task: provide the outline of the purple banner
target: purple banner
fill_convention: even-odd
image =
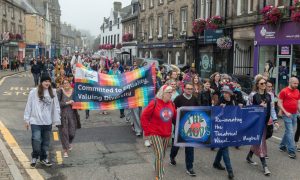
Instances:
[[[267,25],[258,25],[255,30],[255,45],[273,44],[293,44],[300,43],[300,23],[292,22],[288,22],[284,23],[281,23],[278,27]]]

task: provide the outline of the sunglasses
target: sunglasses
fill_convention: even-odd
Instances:
[[[261,83],[258,84],[262,85],[265,85],[267,83],[265,82]]]
[[[193,88],[186,88],[186,90],[193,90]]]

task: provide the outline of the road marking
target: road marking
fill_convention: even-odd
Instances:
[[[6,96],[11,96],[12,94],[12,92],[5,92],[7,91],[3,92],[3,94],[1,95]]]
[[[275,136],[272,136],[273,138],[278,140],[281,141],[283,139]]]
[[[3,84],[4,80],[8,77],[9,77],[11,76],[7,76],[5,77],[3,77],[0,81],[0,86]]]
[[[16,91],[20,88],[18,87],[11,87],[10,89],[11,91],[15,90]]]
[[[44,180],[44,179],[38,171],[37,169],[33,169],[30,165],[30,162],[26,155],[23,152],[19,146],[15,139],[10,132],[2,122],[0,119],[0,130],[4,138],[8,145],[24,168],[31,179],[38,180]]]
[[[59,141],[58,132],[56,131],[53,132],[53,137],[54,141]]]
[[[56,151],[56,154],[57,164],[61,165],[63,161],[62,156],[62,155],[61,151]]]

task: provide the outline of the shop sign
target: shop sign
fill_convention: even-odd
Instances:
[[[283,45],[278,47],[280,48],[279,51],[280,55],[290,55],[291,53],[290,54],[290,49],[291,49],[289,45]]]
[[[205,30],[204,33],[204,39],[205,43],[216,43],[217,39],[223,36],[224,36],[224,34],[222,29],[218,29],[216,30]]]
[[[31,49],[37,49],[39,47],[36,45],[27,44],[26,47],[26,48]]]
[[[213,57],[208,55],[209,54],[203,54],[203,57],[202,55],[200,63],[201,67],[201,71],[203,72],[210,73],[212,69],[213,59]]]
[[[300,31],[299,24],[298,24],[294,22],[288,22],[284,23],[281,23],[279,27],[275,27],[268,25],[260,25],[256,27],[255,36],[255,40],[259,43],[257,44],[264,43],[269,43],[278,44],[289,43],[291,44],[296,43],[300,41]]]

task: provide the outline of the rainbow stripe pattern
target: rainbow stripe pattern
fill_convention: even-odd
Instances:
[[[88,110],[106,110],[127,109],[147,106],[150,101],[155,97],[155,93],[156,75],[155,65],[151,65],[139,68],[133,71],[124,73],[120,75],[112,75],[97,73],[98,77],[86,78],[83,74],[89,73],[90,74],[95,74],[95,72],[85,67],[81,64],[77,64],[75,76],[75,97],[81,91],[76,88],[76,84],[87,84],[99,87],[116,87],[120,88],[124,87],[133,82],[140,79],[150,79],[150,82],[145,85],[144,84],[131,90],[134,92],[134,96],[129,97],[125,97],[110,101],[104,101],[88,100],[88,102],[75,101],[73,105],[73,109]],[[77,76],[77,70],[80,71],[80,75]]]

